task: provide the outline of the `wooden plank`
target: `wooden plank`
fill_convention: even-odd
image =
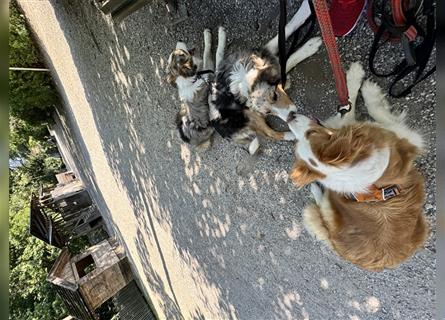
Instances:
[[[119,8],[119,9],[112,13],[112,17],[115,22],[117,23],[121,23],[125,18],[139,9],[150,2],[150,0],[136,0],[134,1],[130,1],[125,5]]]
[[[102,12],[106,14],[110,14],[112,12],[117,10],[120,6],[125,5],[126,2],[128,2],[128,0],[108,0],[104,2],[100,9],[101,9]]]

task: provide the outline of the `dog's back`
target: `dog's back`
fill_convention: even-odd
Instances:
[[[343,195],[330,191],[328,197],[333,215],[329,225],[329,241],[340,256],[363,268],[374,271],[380,271],[386,268],[392,268],[397,266],[412,255],[425,242],[428,232],[422,208],[425,196],[423,178],[413,167],[400,186],[402,194],[383,202],[355,202],[348,199]]]

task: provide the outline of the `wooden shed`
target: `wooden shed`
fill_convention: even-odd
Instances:
[[[106,232],[101,214],[96,207],[83,183],[76,177],[74,173],[69,171],[56,175],[58,182],[56,186],[49,188],[41,188],[38,196],[33,194],[31,199],[30,226],[30,233],[42,240],[57,247],[61,248],[74,238],[86,235],[90,237],[95,231]]]
[[[106,301],[114,296],[122,289],[128,285],[133,278],[129,263],[122,247],[116,244],[111,245],[109,241],[106,240],[89,248],[82,253],[75,256],[71,256],[67,249],[63,249],[48,275],[47,280],[53,284],[56,290],[64,302],[70,314],[78,319],[87,320],[91,319],[94,320],[98,319],[95,310]]]

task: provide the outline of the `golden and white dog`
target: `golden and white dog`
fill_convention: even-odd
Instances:
[[[404,119],[405,114],[397,115],[389,111],[390,107],[381,89],[375,84],[368,80],[363,83],[364,71],[359,63],[353,63],[347,74],[348,89],[353,109],[342,118],[339,114],[322,123],[291,111],[284,117],[297,140],[295,152],[297,159],[290,173],[290,178],[299,188],[312,182],[311,189],[316,203],[305,208],[303,216],[306,229],[320,240],[324,241],[343,258],[365,269],[373,271],[381,271],[385,268],[394,268],[407,259],[424,244],[428,234],[428,229],[422,209],[425,197],[424,180],[412,164],[422,150],[423,142],[421,135],[406,125]],[[355,122],[355,103],[360,87],[369,114],[376,122]]]

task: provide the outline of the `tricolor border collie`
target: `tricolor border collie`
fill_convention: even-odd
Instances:
[[[312,182],[311,189],[316,203],[306,208],[303,214],[305,227],[318,239],[324,241],[343,258],[365,269],[373,271],[381,271],[386,268],[394,268],[407,259],[419,248],[423,246],[428,234],[428,227],[422,210],[425,197],[424,180],[412,164],[423,148],[423,140],[420,134],[407,126],[404,120],[405,114],[397,115],[389,111],[390,107],[381,89],[375,84],[368,80],[363,83],[364,71],[359,63],[353,63],[347,74],[347,83],[352,106],[352,110],[343,117],[339,114],[323,123],[291,111],[286,115],[281,112],[281,117],[286,120],[297,141],[295,152],[296,160],[289,177],[299,188]],[[355,103],[360,87],[369,114],[376,122],[355,122]]]
[[[252,155],[258,150],[259,146],[257,135],[278,140],[295,140],[292,132],[283,132],[275,131],[266,124],[265,117],[268,113],[277,115],[283,110],[297,110],[295,105],[280,84],[280,67],[278,59],[278,36],[276,36],[261,49],[257,50],[243,51],[236,52],[225,57],[220,66],[217,70],[215,84],[212,90],[212,107],[216,108],[212,116],[212,124],[216,131],[223,137],[241,144],[249,144],[249,151]],[[309,40],[299,49],[289,57],[286,66],[287,73],[299,63],[317,52],[322,43],[321,39],[317,37]],[[309,2],[305,1],[285,28],[285,35],[286,39],[300,27],[310,15]]]

